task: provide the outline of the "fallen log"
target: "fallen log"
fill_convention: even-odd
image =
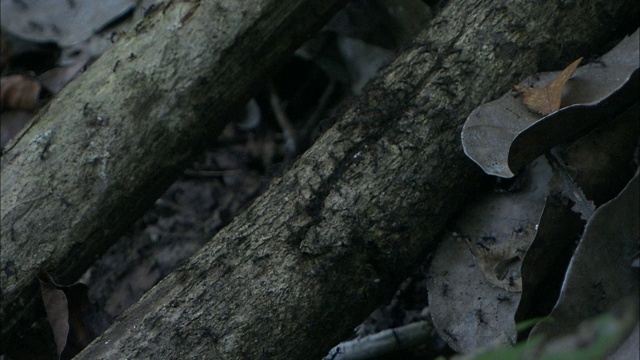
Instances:
[[[545,68],[559,68],[578,57],[600,53],[637,25],[638,6],[633,2],[586,1],[576,4],[503,0],[499,1],[451,2],[423,33],[340,115],[336,122],[283,177],[275,180],[268,191],[183,265],[148,292],[91,345],[78,355],[78,359],[145,358],[219,358],[223,359],[320,358],[384,299],[390,297],[396,286],[418,260],[423,257],[450,216],[459,208],[480,178],[479,170],[464,158],[460,143],[460,130],[467,115],[479,104],[498,97],[527,75]]]
[[[38,317],[35,305],[42,302],[36,277],[39,267],[48,270],[64,283],[72,283],[138,218],[142,215],[179,174],[192,156],[201,152],[205,144],[214,140],[235,111],[254,94],[256,84],[266,79],[299,46],[331,17],[342,1],[298,1],[253,0],[249,1],[166,1],[151,6],[142,21],[41,111],[23,133],[3,151],[1,162],[1,265],[2,301],[0,310],[2,350]]]

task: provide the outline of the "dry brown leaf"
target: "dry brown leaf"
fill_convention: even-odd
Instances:
[[[563,90],[566,83],[578,66],[583,58],[580,57],[564,69],[561,73],[544,88],[529,88],[518,85],[514,85],[514,90],[523,94],[524,98],[523,101],[529,110],[544,116],[556,111],[560,108]]]
[[[526,106],[521,93],[511,91],[497,100],[481,105],[470,114],[463,128],[461,136],[465,154],[480,166],[488,174],[510,179],[524,166],[557,145],[570,143],[599,126],[610,123],[616,117],[637,102],[640,73],[638,60],[640,29],[625,38],[611,50],[600,58],[576,69],[573,75],[569,75],[570,68],[563,77],[571,77],[571,81],[566,83],[562,92],[561,109],[546,116],[541,116]],[[561,71],[535,74],[525,79],[519,84],[519,88],[545,88],[557,78],[562,78]]]
[[[40,95],[42,88],[41,84],[37,81],[23,75],[11,75],[3,78],[0,81],[0,108],[8,110],[10,109],[17,110],[34,110],[38,107]]]
[[[60,357],[66,345],[69,328],[68,318],[69,318],[67,299],[63,291],[59,289],[49,274],[41,270],[37,275],[40,282],[42,296],[48,320],[53,331],[58,354]]]
[[[87,293],[87,286],[81,283],[77,283],[67,286],[57,284],[49,274],[45,270],[41,270],[37,273],[37,277],[40,283],[42,296],[47,317],[52,329],[56,345],[58,356],[62,359],[70,359],[76,355],[96,337],[89,329],[86,316],[90,307],[90,304]]]

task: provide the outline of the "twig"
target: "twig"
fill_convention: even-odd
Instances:
[[[594,202],[587,199],[583,191],[575,182],[571,176],[569,170],[562,160],[556,147],[550,151],[550,154],[547,158],[551,166],[556,169],[562,181],[562,189],[565,196],[574,202],[574,210],[580,213],[582,218],[586,220],[590,219],[595,209]]]
[[[327,107],[336,87],[337,82],[335,79],[331,79],[329,84],[326,87],[318,101],[318,102],[313,112],[305,123],[306,124],[301,133],[300,139],[301,139],[307,144],[312,143],[312,133],[318,124],[319,119],[324,113]]]
[[[268,84],[270,102],[273,112],[280,127],[282,128],[285,139],[285,148],[289,155],[293,155],[296,153],[297,145],[296,132],[283,109],[281,104],[281,100],[278,95],[275,87],[270,80]]]
[[[328,354],[322,360],[362,360],[375,358],[385,354],[400,350],[413,348],[426,343],[433,338],[435,333],[433,326],[429,320],[422,320],[397,328],[385,330],[381,332],[350,341],[343,342],[331,349]]]
[[[313,125],[317,122],[319,117],[324,111],[335,89],[336,83],[336,79],[331,79],[329,83],[323,92],[319,100],[313,113],[310,117],[308,122]]]

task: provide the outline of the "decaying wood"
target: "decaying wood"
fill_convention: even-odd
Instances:
[[[451,2],[416,41],[402,53],[301,159],[242,215],[234,220],[183,266],[162,281],[114,323],[110,329],[79,355],[79,359],[144,358],[220,358],[225,359],[320,358],[384,298],[390,296],[399,280],[423,256],[450,215],[462,204],[471,187],[479,178],[478,170],[464,159],[460,144],[460,129],[467,115],[481,103],[499,96],[524,77],[544,67],[559,68],[576,57],[601,52],[616,41],[614,29],[635,31],[638,6],[633,2],[586,1],[560,6],[553,2],[499,1]]]
[[[206,141],[211,142],[228,121],[232,111],[254,94],[256,82],[262,81],[305,40],[329,19],[342,1],[282,0],[221,1],[164,1],[150,7],[144,20],[105,54],[79,79],[71,84],[41,112],[27,131],[3,153],[1,176],[1,219],[2,343],[3,349],[19,331],[18,322],[28,327],[34,315],[34,305],[41,300],[35,274],[40,267],[54,273],[59,281],[71,283],[139,217],[179,174],[179,170],[194,153],[199,153]]]

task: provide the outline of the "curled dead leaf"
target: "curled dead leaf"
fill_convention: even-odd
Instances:
[[[605,124],[613,124],[619,116],[630,110],[637,101],[640,88],[640,70],[636,67],[626,78],[624,83],[617,89],[612,92],[598,103],[590,104],[575,104],[564,108],[548,116],[544,117],[522,131],[513,139],[508,152],[508,168],[515,170],[519,169],[538,156],[557,145],[573,141],[589,132],[600,125]]]
[[[581,233],[585,223],[577,213],[572,210],[572,203],[560,196],[547,196],[538,226],[538,230],[522,261],[521,269],[522,283],[522,292],[518,308],[514,316],[516,324],[549,312],[560,291],[560,279],[565,272],[568,265],[569,259],[575,248],[575,244]],[[550,194],[557,193],[562,186],[557,170],[551,182]]]
[[[96,336],[89,323],[90,304],[87,291],[87,285],[80,283],[76,283],[66,286],[57,284],[49,274],[44,270],[40,270],[37,275],[41,288],[41,292],[48,320],[52,329],[56,345],[58,356],[61,358],[72,358],[91,342]]]
[[[637,305],[638,283],[638,272],[631,265],[637,251],[640,228],[640,187],[639,172],[632,179],[617,197],[598,208],[588,222],[581,240],[572,258],[566,274],[560,295],[554,308],[549,316],[556,320],[552,322],[541,322],[532,329],[531,336],[542,334],[550,336],[557,336],[566,334],[583,320],[595,315],[611,306],[625,295],[635,295]]]
[[[68,313],[68,303],[65,295],[63,291],[58,289],[55,283],[51,277],[47,272],[40,270],[37,275],[40,284],[43,301],[49,323],[53,331],[55,341],[57,350],[59,356],[61,355],[66,345],[69,330]]]
[[[586,198],[593,201],[596,207],[601,205],[616,196],[626,184],[634,173],[630,165],[634,160],[634,150],[638,148],[638,139],[640,135],[640,104],[637,103],[619,117],[615,122],[598,128],[570,145],[560,147],[552,152],[563,165],[569,168],[571,172],[571,176],[580,187]]]
[[[614,48],[598,60],[576,69],[571,81],[566,82],[562,102],[563,108],[541,118],[522,101],[522,95],[511,92],[494,101],[481,105],[470,114],[464,125],[461,136],[465,154],[480,166],[487,174],[510,178],[525,165],[553,147],[566,142],[573,141],[600,125],[610,122],[637,101],[638,88],[639,56],[640,49],[638,45],[640,30],[624,39]],[[554,82],[554,78],[566,78],[571,75],[557,75],[560,73],[540,73],[523,81],[520,88],[542,87],[546,84]]]

